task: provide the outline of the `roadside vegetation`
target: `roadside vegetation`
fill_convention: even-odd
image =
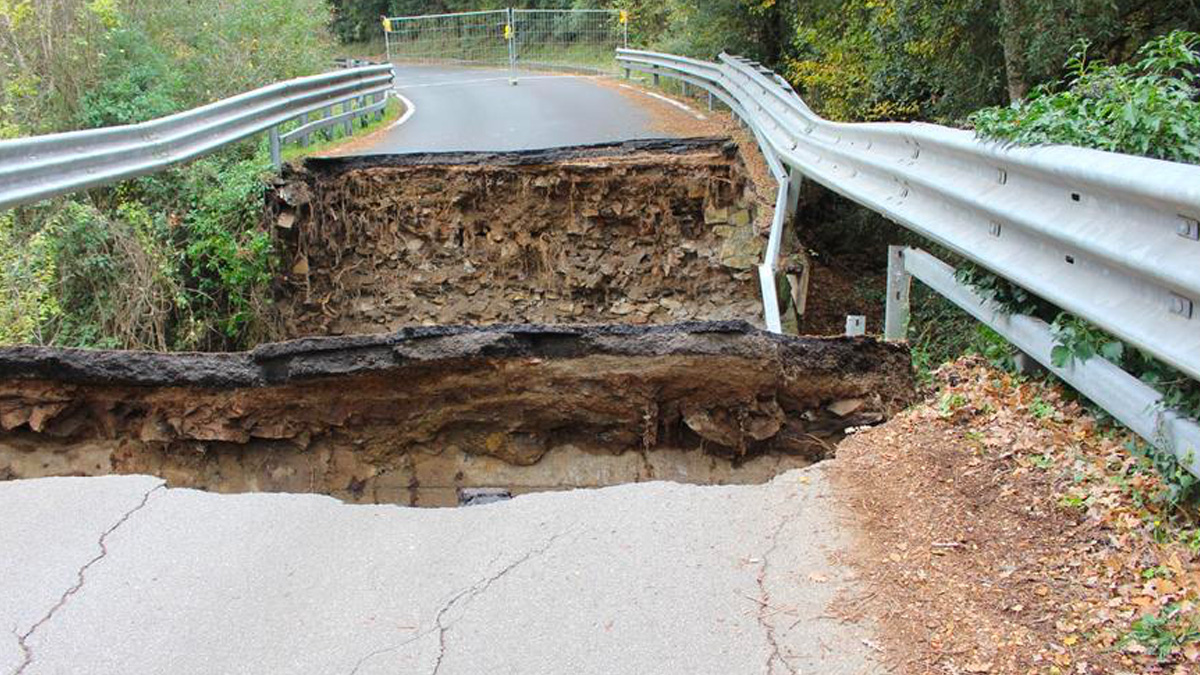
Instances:
[[[261,138],[153,176],[0,214],[0,343],[30,343],[72,346],[200,350],[247,347],[268,333],[269,313],[268,291],[275,265],[268,234],[260,229],[262,197],[271,167]],[[279,80],[328,70],[335,47],[326,30],[331,15],[324,0],[266,0],[233,4],[212,0],[187,3],[127,2],[119,0],[22,0],[0,2],[0,138],[135,123],[181,111]]]

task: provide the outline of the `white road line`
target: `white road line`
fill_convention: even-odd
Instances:
[[[685,104],[665,96],[652,92],[646,91],[637,87],[618,83],[621,87],[642,93],[646,95],[662,101],[674,106],[690,114],[699,120],[707,120],[706,116],[696,111]]]
[[[416,107],[413,102],[398,91],[393,89],[392,94],[396,96],[406,108],[405,113],[395,122],[388,127],[389,131],[398,127],[406,122],[414,114]]]

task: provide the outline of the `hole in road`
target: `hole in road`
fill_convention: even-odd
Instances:
[[[0,377],[0,477],[145,473],[163,477],[170,485],[224,492],[315,492],[351,501],[436,506],[483,503],[537,491],[599,487],[649,479],[708,484],[752,484],[828,457],[849,428],[877,424],[912,398],[908,351],[866,339],[769,337],[743,324],[683,323],[761,317],[756,271],[775,194],[726,138],[640,142],[524,153],[480,153],[316,160],[285,175],[270,195],[266,216],[285,264],[278,292],[280,334],[308,340],[262,347],[249,355],[132,355],[47,352],[29,355],[28,373]],[[845,323],[840,292],[819,300],[833,325]],[[784,297],[803,305],[804,279],[789,269]],[[451,324],[485,326],[500,323],[522,327],[446,328]]]

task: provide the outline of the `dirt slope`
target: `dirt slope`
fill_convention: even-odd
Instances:
[[[1019,380],[971,361],[944,368],[941,389],[924,403],[842,443],[831,472],[846,522],[856,528],[860,539],[850,560],[869,584],[865,595],[843,598],[843,612],[850,618],[873,617],[884,628],[886,656],[897,673],[1048,673],[1195,673],[1197,663],[1195,589],[1200,588],[1200,570],[1187,521],[1165,505],[1166,488],[1152,468],[1126,450],[1127,436],[1103,429],[1056,386]],[[1139,633],[1160,618],[1168,619],[1159,628]]]

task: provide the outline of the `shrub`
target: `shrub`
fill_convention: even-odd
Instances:
[[[42,327],[60,313],[53,290],[55,271],[51,231],[42,230],[24,238],[17,230],[13,213],[0,214],[0,343],[45,343]]]
[[[1027,100],[1008,107],[985,108],[969,117],[980,137],[1018,144],[1067,144],[1175,161],[1200,163],[1200,91],[1197,87],[1200,68],[1200,34],[1176,31],[1148,42],[1138,52],[1138,61],[1133,64],[1108,65],[1089,59],[1087,43],[1081,43],[1067,63],[1072,75],[1061,84],[1036,88]]]
[[[167,115],[181,109],[179,77],[165,56],[157,50],[144,32],[134,29],[116,28],[107,35],[100,81],[98,85],[84,94],[81,107],[81,122],[84,127],[100,127],[135,123]]]

